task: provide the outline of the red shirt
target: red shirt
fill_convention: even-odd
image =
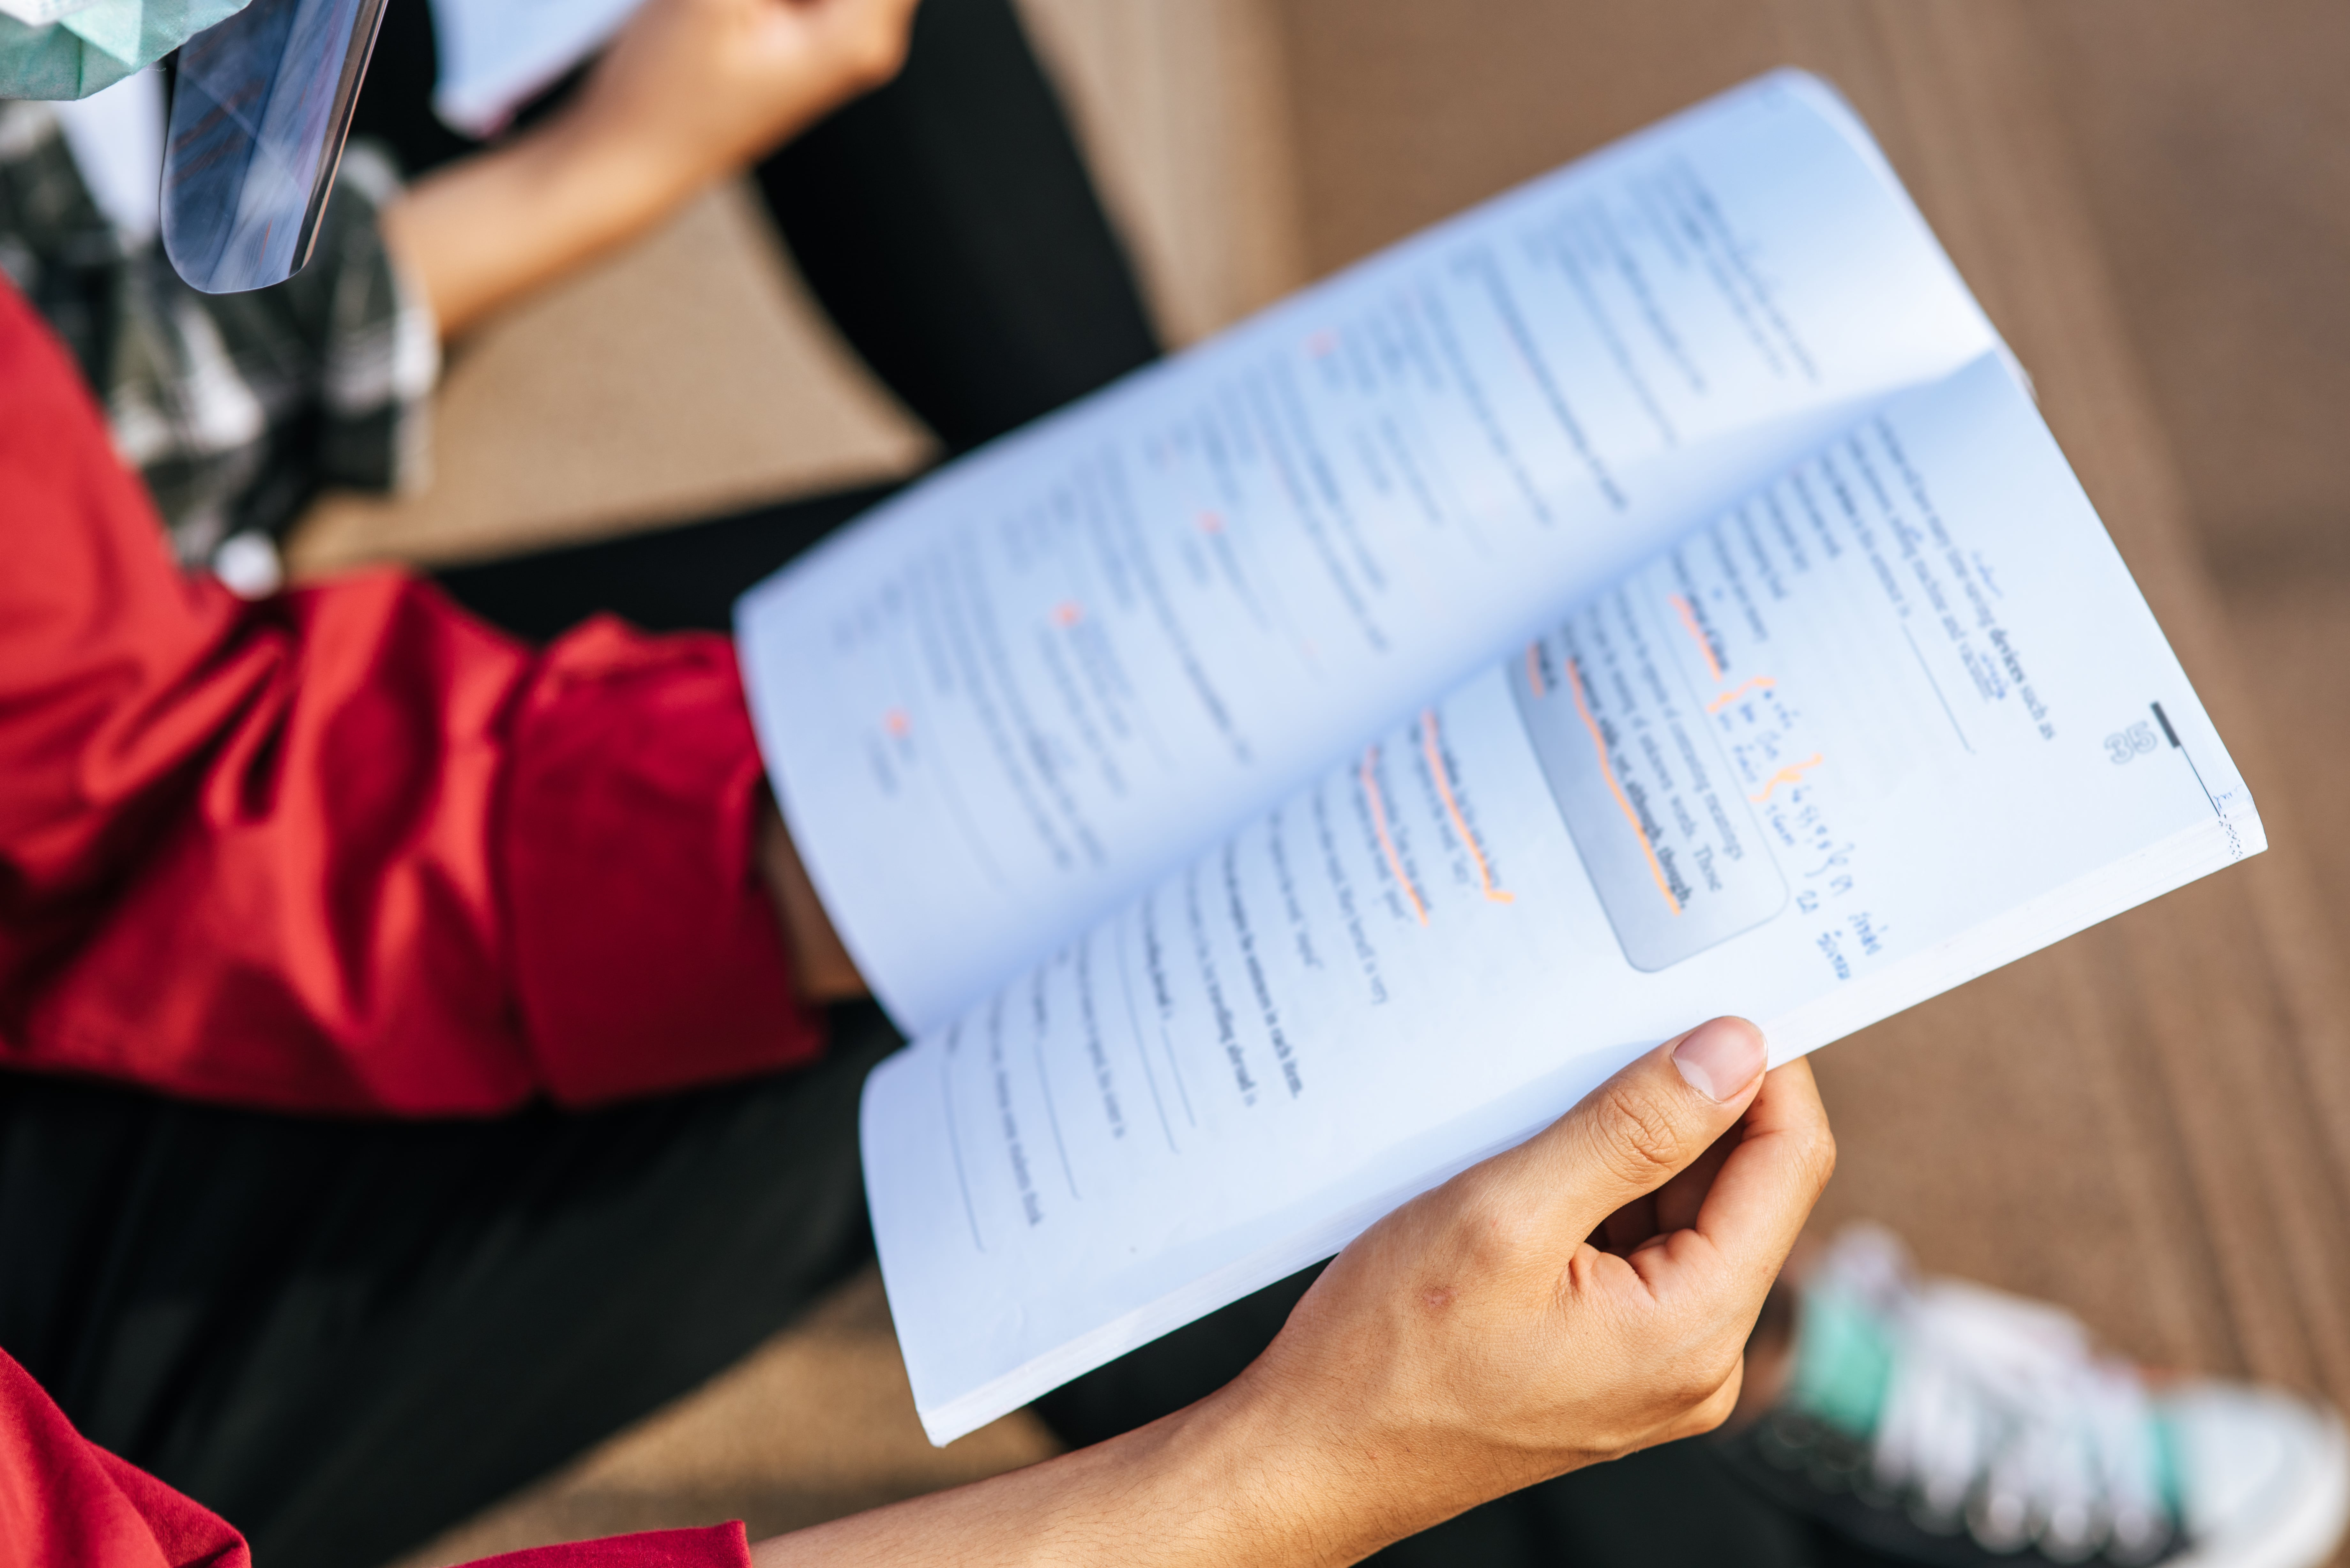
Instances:
[[[195,1097],[283,1110],[411,1115],[493,1114],[540,1095],[580,1105],[800,1063],[821,1048],[816,1020],[793,1001],[775,915],[753,868],[762,777],[730,644],[717,636],[647,639],[605,618],[536,651],[471,620],[425,584],[381,571],[249,604],[172,566],[146,494],[112,452],[97,410],[59,345],[0,277],[0,1068],[99,1075]],[[15,1362],[0,1353],[0,1567],[248,1568],[243,1538],[202,1507],[83,1438]],[[744,1568],[740,1523],[547,1549],[498,1560],[514,1568]]]
[[[539,649],[498,634],[409,576],[374,571],[248,603],[173,566],[145,492],[110,450],[101,419],[66,354],[22,299],[0,278],[0,1068],[97,1075],[195,1098],[286,1111],[432,1116],[496,1114],[540,1095],[577,1106],[799,1064],[820,1051],[818,1022],[793,1000],[776,918],[754,870],[754,825],[764,785],[730,641],[715,635],[650,638],[602,618]]]

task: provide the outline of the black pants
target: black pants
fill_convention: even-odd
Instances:
[[[214,1509],[247,1532],[264,1568],[369,1568],[437,1532],[734,1361],[870,1254],[853,1131],[862,1073],[897,1041],[874,1009],[843,1010],[828,1060],[802,1073],[582,1115],[539,1109],[490,1122],[348,1123],[227,1111],[101,1086],[0,1078],[0,1341],[88,1436]]]
[[[729,1365],[869,1255],[854,1138],[857,1086],[896,1038],[876,1009],[837,1009],[831,1056],[811,1070],[583,1115],[540,1109],[490,1122],[365,1123],[309,1120],[196,1106],[110,1087],[0,1077],[0,1340],[91,1438],[213,1507],[249,1533],[263,1568],[366,1568],[415,1544]],[[971,446],[1109,379],[1156,352],[1136,292],[1060,116],[1003,0],[926,0],[905,77],[818,129],[758,171],[772,209],[826,307],[876,369],[952,448]],[[1686,1445],[1524,1492],[1392,1550],[1392,1563],[1789,1563],[1811,1560],[1802,1535],[1751,1501],[1699,1450]],[[875,498],[864,492],[797,502],[681,529],[444,574],[458,598],[523,635],[545,637],[603,607],[655,628],[723,626],[734,594]],[[1310,1276],[1300,1275],[1076,1383],[1038,1407],[1073,1443],[1095,1440],[1181,1406],[1230,1378],[1271,1336]],[[362,129],[392,139],[414,169],[464,150],[423,110],[432,68],[425,0],[395,0],[362,108]]]

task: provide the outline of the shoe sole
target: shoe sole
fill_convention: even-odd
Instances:
[[[2339,1416],[2324,1409],[2319,1435],[2321,1450],[2315,1484],[2295,1500],[2282,1519],[2253,1542],[2234,1544],[2217,1542],[2189,1546],[2185,1552],[2163,1561],[2159,1568],[2318,1568],[2332,1557],[2350,1521],[2350,1436]]]

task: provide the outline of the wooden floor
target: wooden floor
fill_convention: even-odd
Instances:
[[[2261,802],[2272,853],[1827,1050],[1817,1061],[1846,1154],[1823,1218],[1872,1214],[1907,1234],[1930,1265],[2061,1301],[2132,1353],[2169,1365],[2272,1379],[2350,1403],[2350,821],[2334,805],[2350,773],[2350,6],[2315,0],[1646,0],[1639,6],[1544,0],[1218,0],[1224,42],[1186,57],[1211,63],[1240,48],[1261,95],[1237,109],[1250,134],[1214,141],[1219,167],[1169,184],[1168,128],[1118,123],[1118,104],[1182,105],[1181,92],[1101,91],[1104,72],[1149,72],[1171,9],[1139,0],[1035,0],[1034,6],[1124,182],[1120,210],[1176,234],[1187,200],[1232,228],[1222,272],[1144,234],[1138,242],[1178,325],[1193,329],[1304,273],[1325,269],[1752,72],[1789,61],[1823,72],[1852,97],[2028,368],[2056,431],[2172,637]],[[742,1515],[772,1531],[1016,1463],[1045,1451],[1041,1432],[1017,1417],[940,1454],[921,1446],[870,1278],[724,1379],[419,1556],[419,1563],[579,1533]],[[489,549],[517,507],[451,493],[323,517],[306,560]],[[865,384],[822,441],[748,459],[737,487],[916,461],[922,438]],[[486,419],[444,433],[482,470],[515,441],[466,378],[542,376],[565,337],[525,320],[456,369],[451,394]],[[823,336],[785,301],[774,331]],[[567,526],[543,504],[524,534]],[[607,493],[593,527],[628,512]]]

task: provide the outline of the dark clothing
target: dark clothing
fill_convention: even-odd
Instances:
[[[953,451],[961,452],[1014,429],[1155,358],[1159,349],[1121,249],[1098,202],[1066,123],[1006,0],[926,0],[916,15],[912,48],[902,77],[785,147],[757,169],[758,183],[811,287],[856,349]]]
[[[0,1077],[0,1344],[47,1390],[84,1435],[203,1503],[243,1531],[263,1568],[369,1568],[412,1547],[736,1361],[870,1253],[853,1130],[861,1076],[896,1039],[871,1008],[844,1011],[827,1060],[792,1075],[579,1114],[542,1107],[495,1121],[338,1122],[222,1109],[108,1086]]]
[[[552,639],[598,610],[618,609],[634,625],[653,632],[728,629],[733,598],[808,545],[892,493],[894,486],[881,485],[764,506],[724,518],[515,557],[442,569],[435,579],[458,603],[494,624],[525,638]]]

